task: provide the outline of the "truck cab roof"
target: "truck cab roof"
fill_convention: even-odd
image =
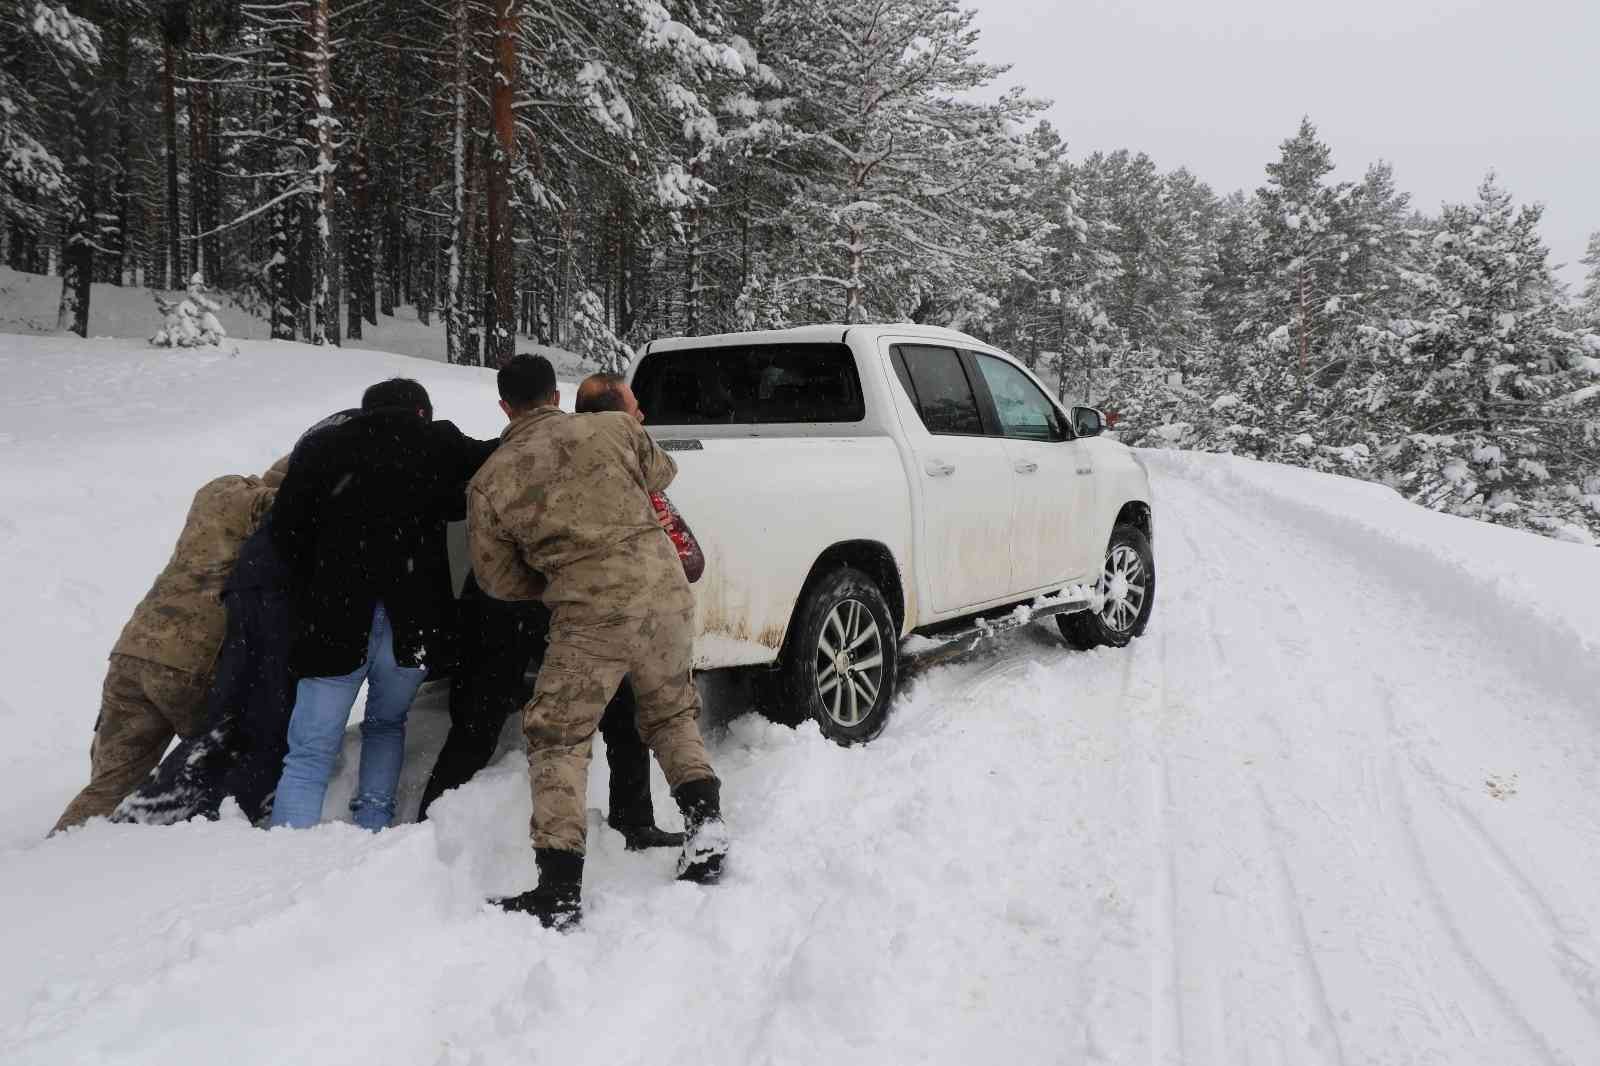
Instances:
[[[943,327],[910,323],[868,324],[847,325],[840,323],[802,326],[779,330],[756,331],[700,336],[659,339],[649,342],[639,355],[709,347],[790,343],[842,343],[849,339],[875,339],[883,335],[922,338],[969,347],[988,349],[989,345],[965,333]]]

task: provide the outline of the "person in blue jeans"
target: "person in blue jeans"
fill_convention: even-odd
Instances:
[[[292,575],[293,623],[289,655],[289,672],[298,679],[288,729],[288,746],[273,805],[271,826],[305,827],[317,824],[348,719],[363,682],[368,686],[358,789],[350,807],[356,823],[374,831],[390,825],[403,758],[406,714],[430,664],[446,664],[454,625],[444,524],[464,514],[466,484],[499,442],[469,439],[449,422],[435,422],[426,389],[410,379],[393,379],[368,388],[357,417],[312,435],[296,448],[274,504],[270,526],[272,541]]]
[[[360,725],[361,752],[357,791],[349,804],[354,823],[373,832],[387,827],[393,819],[398,781],[404,761],[405,724],[409,707],[426,674],[426,668],[400,666],[396,663],[392,629],[381,601],[374,608],[366,660],[354,672],[338,677],[305,678],[299,681],[288,733],[289,747],[273,806],[271,827],[307,828],[320,822],[324,798],[356,697],[363,682],[369,687],[364,717]]]

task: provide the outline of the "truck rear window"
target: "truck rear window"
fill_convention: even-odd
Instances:
[[[644,357],[631,383],[648,425],[759,424],[831,422],[858,422],[865,418],[865,408],[854,356],[847,345],[836,343],[794,343],[724,346],[653,353]]]

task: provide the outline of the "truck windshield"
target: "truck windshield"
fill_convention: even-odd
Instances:
[[[847,345],[836,343],[794,343],[725,346],[654,353],[643,358],[631,384],[648,425],[752,424],[838,422],[860,422],[866,413],[854,357]]]

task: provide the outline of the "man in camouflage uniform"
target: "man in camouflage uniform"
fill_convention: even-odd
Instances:
[[[277,485],[260,478],[229,475],[210,481],[196,494],[169,562],[133,613],[112,650],[91,752],[91,780],[61,815],[52,833],[75,826],[92,817],[109,815],[157,764],[174,735],[189,737],[205,729],[205,697],[226,624],[221,594],[244,542],[257,528],[272,502]]]
[[[631,415],[622,412],[570,415],[560,411],[553,367],[540,356],[518,356],[498,372],[501,406],[510,420],[498,449],[472,480],[468,494],[468,536],[473,568],[485,592],[506,601],[541,598],[551,611],[550,646],[524,717],[533,801],[532,835],[539,872],[538,887],[500,902],[507,909],[535,914],[547,926],[566,929],[578,921],[585,838],[585,798],[592,739],[604,709],[625,676],[631,676],[638,704],[638,730],[658,760],[684,816],[686,838],[678,866],[680,879],[709,882],[719,877],[729,840],[720,813],[719,788],[698,729],[699,700],[691,678],[693,599],[676,551],[655,517],[648,494],[667,488],[677,468]]]

